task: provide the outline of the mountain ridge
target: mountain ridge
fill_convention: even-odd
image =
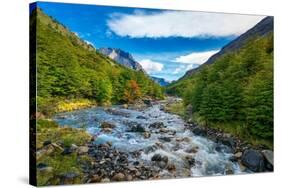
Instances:
[[[103,54],[122,65],[123,65],[134,70],[141,71],[145,73],[145,71],[141,65],[136,61],[134,60],[133,56],[129,53],[119,48],[103,47],[105,48],[99,48],[98,51]]]
[[[272,16],[268,16],[264,18],[254,26],[224,46],[220,51],[213,55],[204,63],[198,67],[194,69],[189,70],[185,73],[186,74],[177,80],[181,80],[192,75],[193,74],[197,72],[203,67],[210,64],[214,63],[218,58],[227,53],[231,51],[235,51],[239,49],[241,46],[247,42],[247,40],[255,36],[263,36],[267,34],[272,31],[273,31],[273,18]]]

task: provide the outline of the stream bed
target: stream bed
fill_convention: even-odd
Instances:
[[[105,107],[98,107],[57,114],[53,119],[61,126],[68,126],[76,128],[84,128],[96,138],[93,144],[102,144],[110,142],[112,147],[119,151],[127,153],[129,162],[133,167],[136,163],[141,163],[150,166],[155,166],[160,169],[159,174],[160,178],[167,178],[176,177],[178,178],[190,176],[207,176],[214,175],[237,174],[242,173],[237,163],[230,160],[233,155],[231,149],[224,145],[219,144],[201,136],[196,136],[185,126],[185,122],[177,115],[172,114],[165,112],[161,109],[161,103],[157,102],[148,107],[141,109],[127,109],[120,106],[114,106],[109,108]],[[105,129],[101,126],[105,122],[115,127]],[[138,153],[137,157],[133,154]]]

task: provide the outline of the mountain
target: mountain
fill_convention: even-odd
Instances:
[[[218,129],[236,136],[253,144],[261,143],[272,149],[273,143],[273,87],[273,58],[274,54],[273,17],[266,17],[254,27],[227,45],[217,54],[213,56],[203,65],[191,73],[189,72],[181,79],[167,86],[166,91],[168,94],[182,96],[186,108],[192,109],[192,119],[203,126]]]
[[[161,86],[166,86],[171,83],[167,81],[163,78],[160,78],[151,76],[151,79],[157,83]]]
[[[206,65],[212,64],[213,63],[220,57],[229,52],[233,52],[241,48],[247,41],[253,37],[260,37],[265,35],[273,31],[273,17],[269,16],[267,16],[253,27],[237,38],[226,45],[217,53],[212,56],[204,63],[200,66],[194,69],[187,71],[183,77],[178,80],[180,80],[189,76],[198,71],[203,67]]]
[[[41,9],[37,8],[33,10],[30,16],[31,43],[35,46],[36,54],[31,54],[31,58],[36,65],[37,75],[37,95],[38,111],[48,115],[48,111],[53,111],[54,106],[62,101],[81,99],[87,99],[99,104],[111,104],[130,103],[143,98],[163,98],[163,93],[162,88],[151,80],[143,71],[136,71],[119,64],[99,52],[92,46],[88,44],[60,23],[46,14]]]
[[[98,49],[99,52],[109,57],[113,60],[114,60],[120,64],[125,66],[134,70],[145,72],[141,65],[136,61],[134,60],[133,56],[129,53],[117,48],[102,48]]]

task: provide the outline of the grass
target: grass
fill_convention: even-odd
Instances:
[[[245,127],[246,125],[242,122],[219,122],[217,123],[209,123],[208,126],[210,128],[224,132],[232,135],[254,146],[258,146],[262,145],[267,147],[271,149],[273,149],[273,145],[272,141],[257,138],[253,136],[247,131],[247,127]],[[184,119],[186,119],[187,118],[185,106],[184,106],[183,102],[180,101],[175,103],[169,104],[165,106],[165,111],[169,112],[170,113],[176,114],[180,116]],[[205,122],[202,117],[200,117],[198,113],[194,113],[192,117],[192,120],[202,127],[206,127]]]
[[[69,182],[62,182],[65,184],[82,183],[83,179],[83,173],[81,168],[82,164],[89,164],[90,160],[88,156],[78,156],[76,152],[68,155],[62,155],[60,150],[55,150],[52,152],[44,155],[37,160],[37,164],[41,163],[45,164],[53,170],[47,171],[37,170],[37,180],[39,186],[51,184],[57,185],[62,183],[60,178],[63,174],[70,173],[75,173],[77,176]],[[48,140],[52,143],[62,143],[63,147],[68,147],[74,144],[78,146],[84,145],[90,141],[91,137],[88,133],[81,129],[64,127],[59,127],[54,121],[50,120],[42,119],[37,121],[37,129],[36,144],[37,151],[43,147],[43,143]]]
[[[181,116],[184,120],[186,117],[186,112],[185,107],[182,101],[179,101],[179,102],[168,104],[165,106],[165,111],[171,113]]]
[[[37,102],[37,106],[38,108],[37,110],[45,115],[45,116],[50,117],[54,114],[60,112],[64,112],[76,110],[80,109],[87,108],[94,106],[97,106],[96,101],[92,100],[85,99],[81,98],[77,99],[66,99],[62,97],[54,97],[50,98],[38,97],[36,98]]]
[[[224,122],[208,123],[208,127],[213,129],[221,131],[225,133],[228,133],[232,135],[237,137],[243,141],[244,141],[254,146],[264,145],[265,146],[271,149],[273,149],[273,144],[271,141],[262,139],[261,138],[257,138],[252,135],[247,131],[248,129],[245,123],[236,121],[237,122],[234,121],[230,122]],[[193,121],[197,123],[198,123],[199,126],[204,127],[206,126],[204,121],[203,120],[198,114],[199,113],[195,113],[194,115],[193,113]]]
[[[77,154],[75,153],[68,155],[62,155],[59,153],[52,153],[51,155],[47,155],[41,158],[37,163],[42,163],[46,164],[53,169],[51,172],[37,171],[37,179],[39,187],[41,185],[52,184],[56,185],[61,183],[60,177],[61,175],[69,173],[73,173],[77,174],[77,178],[76,176],[71,183],[81,183],[82,181],[82,170],[79,164],[79,162]]]
[[[67,127],[60,127],[54,122],[50,120],[38,120],[37,123],[37,135],[36,140],[37,148],[41,148],[43,145],[44,141],[48,140],[52,142],[53,143],[59,142],[63,143],[64,146],[67,147],[71,146],[73,144],[78,145],[76,146],[83,145],[91,140],[91,136],[89,134],[82,129]]]

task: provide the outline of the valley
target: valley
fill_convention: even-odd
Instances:
[[[92,45],[83,40],[76,34],[53,18],[44,13],[40,8],[36,8],[31,14],[30,30],[36,30],[30,41],[36,45],[36,55],[31,57],[36,64],[36,75],[31,75],[31,80],[35,81],[37,88],[36,95],[30,102],[36,103],[36,111],[33,115],[36,119],[35,127],[36,133],[35,154],[38,185],[51,185],[156,179],[253,173],[258,172],[272,172],[274,168],[273,157],[273,35],[272,18],[267,17],[251,29],[224,47],[196,69],[188,70],[184,76],[171,83],[162,78],[150,76],[130,53],[117,48],[108,47],[97,49]]]

